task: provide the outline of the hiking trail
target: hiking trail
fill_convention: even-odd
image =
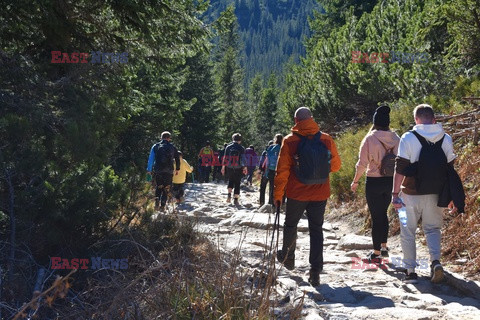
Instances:
[[[298,232],[295,270],[291,271],[287,270],[277,263],[275,268],[279,274],[273,291],[279,302],[275,309],[275,314],[280,314],[285,307],[297,303],[305,293],[302,312],[302,319],[458,319],[480,319],[480,306],[479,283],[465,280],[461,276],[450,273],[446,266],[447,280],[441,284],[432,284],[429,279],[429,265],[427,249],[417,240],[417,259],[423,259],[417,272],[419,276],[419,284],[403,284],[404,273],[391,262],[403,258],[398,235],[389,239],[390,256],[388,264],[384,264],[384,269],[376,268],[361,261],[372,248],[371,237],[355,235],[356,230],[351,229],[346,223],[328,221],[333,209],[327,207],[323,228],[324,232],[324,268],[320,276],[320,286],[314,288],[307,282],[309,267],[308,259],[309,251],[309,236],[306,216],[302,218],[298,226]],[[197,220],[197,229],[206,235],[223,250],[231,252],[241,246],[242,268],[260,271],[265,250],[269,248],[275,214],[271,213],[268,206],[258,207],[258,187],[241,187],[240,207],[226,203],[227,191],[226,185],[222,183],[186,184],[186,201],[177,208],[179,216],[190,217]],[[282,242],[282,226],[285,218],[282,211],[280,219],[280,247]]]

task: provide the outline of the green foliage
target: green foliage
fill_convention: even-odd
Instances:
[[[2,49],[0,56],[0,135],[2,143],[0,147],[0,192],[3,198],[10,198],[7,182],[10,177],[14,188],[14,212],[17,222],[17,241],[31,248],[34,256],[42,263],[50,256],[69,250],[80,250],[96,239],[105,236],[112,219],[117,218],[141,188],[148,150],[164,129],[176,133],[183,120],[182,116],[197,100],[180,94],[188,79],[187,59],[208,48],[208,32],[197,17],[199,13],[193,2],[188,0],[151,3],[140,1],[101,2],[80,0],[59,5],[57,1],[7,1],[0,12],[0,41]],[[128,52],[128,63],[50,64],[52,49],[64,52]],[[2,224],[2,234],[6,235],[12,231]]]
[[[251,121],[248,117],[247,106],[245,102],[245,94],[243,86],[243,71],[240,66],[239,59],[238,25],[233,6],[229,6],[220,16],[216,24],[216,29],[219,34],[219,43],[216,54],[215,74],[219,100],[219,106],[221,110],[221,125],[219,129],[222,138],[226,141],[231,141],[231,134],[238,132],[245,136],[244,140],[248,141],[249,137],[245,135],[249,132],[248,127]]]
[[[339,137],[334,139],[339,153],[342,164],[341,163],[341,168],[337,173],[331,174],[330,178],[331,190],[336,200],[342,201],[347,201],[352,199],[353,195],[352,191],[349,188],[355,174],[355,166],[358,160],[359,148],[361,142],[371,127],[364,127],[362,128],[352,128],[344,133]],[[360,184],[357,190],[358,197],[364,195],[364,183],[365,179],[363,176],[360,180]]]
[[[229,5],[234,4],[239,26],[239,38],[243,44],[241,51],[241,64],[245,71],[245,84],[249,84],[252,78],[259,73],[266,79],[270,73],[282,74],[285,63],[291,58],[298,64],[299,58],[306,53],[302,42],[304,37],[309,36],[308,17],[319,7],[315,0],[298,0],[280,1],[258,0],[233,0],[229,1],[211,0],[211,5],[206,14],[209,21],[214,21]]]
[[[375,108],[382,102],[390,103],[393,109],[391,126],[397,129],[400,135],[414,125],[412,112],[415,106],[421,103],[430,103],[438,114],[464,110],[466,103],[460,102],[463,97],[478,94],[479,65],[478,60],[478,22],[479,1],[467,0],[458,2],[442,0],[375,1],[352,1],[320,0],[320,4],[324,10],[316,13],[310,23],[313,35],[307,41],[307,55],[298,66],[291,66],[285,76],[286,88],[283,93],[283,107],[289,115],[299,106],[310,107],[323,129],[348,131],[340,139],[340,148],[344,165],[340,173],[334,176],[332,183],[334,190],[343,197],[347,194],[354,171],[354,164],[360,140],[356,141],[349,129],[341,126],[342,120],[354,119],[358,123],[369,123]],[[401,52],[428,54],[428,61],[421,63],[396,62],[392,63],[352,63],[352,51],[359,51],[366,54]]]
[[[179,141],[176,146],[184,153],[184,158],[189,160],[192,166],[195,162],[200,148],[204,146],[207,140],[211,141],[212,147],[221,143],[220,138],[219,122],[221,113],[218,102],[215,82],[213,74],[213,65],[208,55],[203,52],[193,57],[187,59],[188,73],[186,81],[180,93],[180,97],[185,100],[194,101],[193,105],[182,113],[183,122],[180,126]]]
[[[258,142],[262,146],[265,142],[273,139],[277,129],[279,106],[279,100],[278,98],[279,94],[277,86],[277,79],[274,73],[269,78],[267,86],[263,90],[259,106],[255,114],[255,121],[256,125]]]

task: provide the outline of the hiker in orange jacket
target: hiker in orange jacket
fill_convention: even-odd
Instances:
[[[341,161],[335,144],[330,135],[320,132],[318,124],[313,119],[311,111],[307,108],[301,107],[295,111],[295,126],[291,129],[292,133],[286,136],[283,141],[278,160],[275,179],[274,194],[275,205],[280,207],[284,194],[287,198],[285,219],[283,233],[283,248],[277,252],[277,258],[289,271],[294,269],[297,228],[298,223],[305,210],[307,214],[310,234],[310,252],[309,261],[311,266],[310,271],[309,281],[312,286],[319,286],[319,274],[323,268],[323,233],[322,228],[326,203],[330,195],[330,187],[328,172],[320,183],[309,184],[318,180],[314,179],[309,181],[304,179],[304,172],[298,169],[299,155],[303,156],[309,150],[298,149],[300,142],[304,147],[306,139],[319,138],[322,147],[327,149],[322,154],[330,159],[323,163],[330,164],[330,172],[335,172],[340,169]],[[306,183],[301,182],[300,179]]]

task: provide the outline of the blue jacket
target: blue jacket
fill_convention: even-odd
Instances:
[[[162,140],[162,141],[153,145],[150,152],[148,160],[147,169],[148,172],[150,172],[154,169],[158,172],[172,173],[173,175],[174,167],[174,163],[172,162],[170,166],[165,168],[156,168],[155,161],[155,152],[158,147],[160,144],[165,145],[165,144],[170,145],[173,149],[174,160],[175,162],[176,168],[180,168],[180,159],[177,150],[173,144],[166,140]]]

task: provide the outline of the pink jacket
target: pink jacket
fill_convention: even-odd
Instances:
[[[400,138],[395,132],[390,131],[372,130],[363,138],[360,148],[359,155],[359,159],[356,165],[357,174],[358,173],[360,177],[366,170],[366,175],[369,177],[382,177],[380,170],[381,162],[386,153],[386,149],[393,149],[394,154],[397,155]]]

